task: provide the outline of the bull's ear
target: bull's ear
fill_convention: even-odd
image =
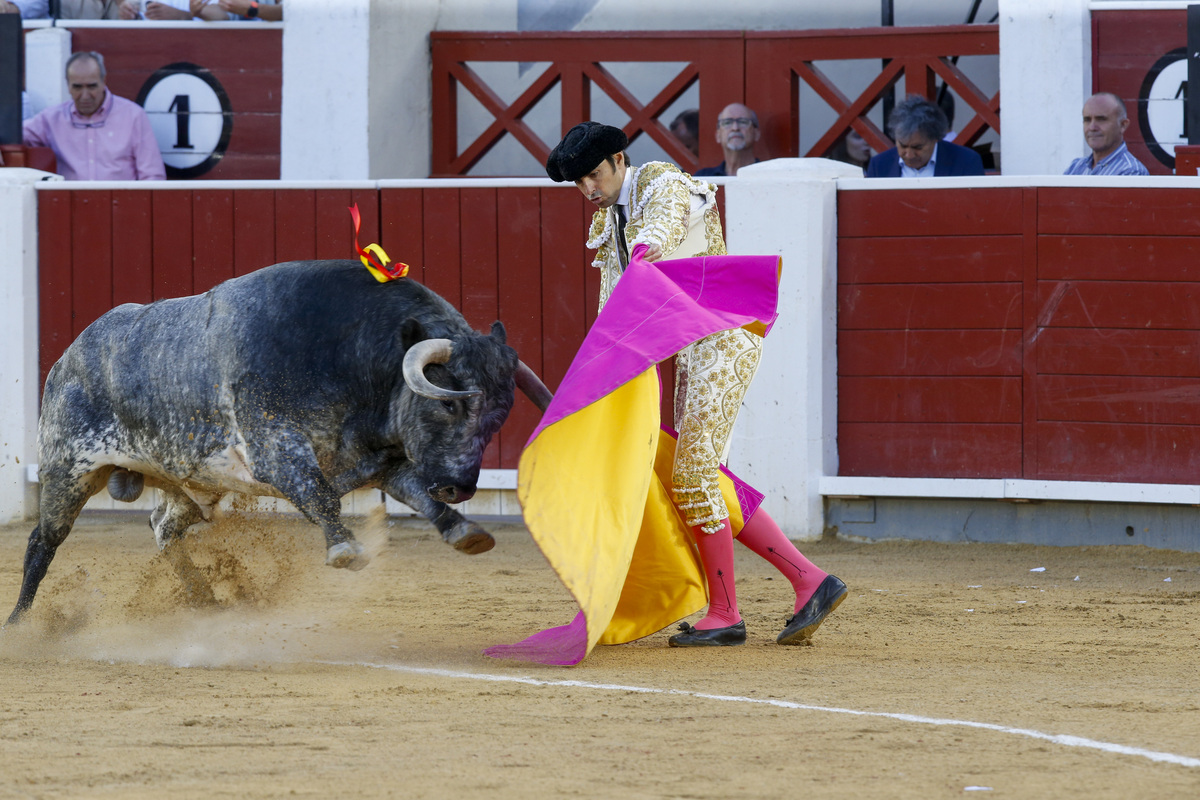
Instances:
[[[502,322],[498,320],[491,325],[491,337],[497,340],[499,344],[506,344],[506,331]]]
[[[422,341],[429,338],[423,325],[416,318],[408,318],[402,324],[400,334],[402,346],[406,351],[418,342]]]

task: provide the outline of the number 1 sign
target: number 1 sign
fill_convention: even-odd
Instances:
[[[159,69],[143,85],[136,99],[147,112],[164,160],[169,178],[193,178],[208,172],[218,163],[227,148],[232,129],[232,109],[226,92],[209,70],[189,62],[178,62]]]

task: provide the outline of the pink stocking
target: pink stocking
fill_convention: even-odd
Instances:
[[[828,573],[817,567],[805,557],[785,535],[764,509],[760,508],[755,511],[736,539],[771,564],[792,583],[796,593],[795,614],[809,600]]]
[[[742,620],[737,606],[734,573],[733,539],[729,521],[725,520],[724,527],[715,533],[707,534],[697,527],[690,529],[699,549],[700,558],[708,585],[709,604],[707,615],[693,626],[700,631],[732,626]]]

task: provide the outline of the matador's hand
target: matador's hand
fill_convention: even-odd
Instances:
[[[643,252],[642,257],[646,262],[653,262],[661,259],[663,255],[660,245],[654,244],[648,244],[647,249]]]

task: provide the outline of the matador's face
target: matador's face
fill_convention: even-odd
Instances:
[[[587,199],[599,208],[607,208],[617,203],[625,176],[626,165],[623,153],[615,153],[612,158],[612,164],[606,158],[593,170],[574,182]]]

